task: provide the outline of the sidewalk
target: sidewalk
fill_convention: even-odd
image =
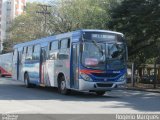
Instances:
[[[158,83],[156,88],[155,90],[153,84],[147,84],[139,83],[135,83],[134,88],[133,85],[130,83],[128,83],[126,87],[127,90],[131,90],[144,91],[151,92],[160,93],[160,86]]]

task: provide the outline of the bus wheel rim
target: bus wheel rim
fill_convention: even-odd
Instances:
[[[61,90],[65,90],[66,87],[65,82],[66,81],[61,81]]]

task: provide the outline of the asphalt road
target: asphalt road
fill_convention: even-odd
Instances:
[[[39,87],[33,88],[25,88],[25,87],[22,82],[17,81],[13,81],[9,78],[0,78],[0,113],[7,114],[11,113],[40,114],[60,114],[58,113],[65,114],[94,114],[98,113],[105,114],[113,113],[111,114],[122,113],[160,113],[160,94],[158,93],[146,92],[142,91],[122,90],[115,90],[107,93],[103,96],[99,97],[93,94],[86,93],[74,92],[70,95],[68,96],[59,94],[57,90],[58,89],[48,88],[43,88]]]

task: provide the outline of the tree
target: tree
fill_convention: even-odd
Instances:
[[[8,31],[10,35],[10,38],[11,40],[14,44],[19,42],[23,42],[39,38],[49,35],[49,33],[48,32],[44,32],[43,27],[44,22],[43,17],[37,14],[36,11],[39,9],[37,3],[27,3],[26,10],[27,11],[23,14],[15,18],[15,19],[12,23],[10,29],[9,27]]]
[[[5,52],[10,52],[12,49],[13,45],[18,43],[32,40],[36,39],[50,35],[50,33],[48,29],[48,25],[47,24],[47,29],[48,30],[44,31],[44,20],[43,16],[36,13],[39,9],[38,4],[40,3],[27,3],[26,8],[26,9],[25,13],[17,17],[12,21],[11,25],[8,29],[7,32],[9,36],[7,40],[4,41],[6,41],[3,46],[4,46],[3,54]]]
[[[44,16],[40,14],[35,13],[40,10],[37,3],[28,3],[26,7],[26,11],[25,14],[19,16],[13,21],[11,26],[8,31],[10,34],[10,41],[15,44],[21,42],[23,42],[39,38],[50,35],[55,35],[55,34],[67,32],[75,30],[84,28],[87,29],[106,29],[107,25],[106,26],[106,22],[110,20],[109,11],[109,7],[111,7],[115,2],[116,4],[116,0],[59,0],[57,1],[55,0],[50,3],[51,7],[50,7],[49,11],[51,15],[47,17],[46,25],[46,29],[44,32]]]
[[[152,59],[157,56],[159,47],[160,36],[160,27],[158,27],[160,24],[160,18],[159,20],[160,13],[160,9],[159,4],[160,6],[160,1],[158,0],[124,0],[116,7],[111,9],[110,12],[111,16],[111,20],[108,25],[111,29],[123,32],[126,36],[127,42],[128,40],[129,50],[129,54],[135,61],[139,61],[143,63],[150,60],[147,59]]]
[[[49,23],[50,23],[52,29],[52,33],[61,33],[70,31],[78,29],[86,28],[95,29],[106,29],[106,21],[109,21],[109,17],[110,18],[108,13],[109,1],[111,0],[59,0],[58,2],[56,1],[55,3],[55,1],[51,3],[52,7],[52,16]]]
[[[2,54],[7,53],[12,51],[12,44],[9,40],[5,40],[5,42],[3,42],[3,47]]]

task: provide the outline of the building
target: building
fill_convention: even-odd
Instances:
[[[2,0],[0,0],[0,50],[2,47],[2,43],[1,45],[2,37]]]
[[[18,16],[22,14],[23,12],[24,14],[24,10],[26,5],[26,0],[11,0],[14,1],[10,4],[12,4],[11,13],[11,15],[12,19],[13,19]]]
[[[24,14],[24,9],[26,5],[26,0],[0,0],[0,53],[3,49],[3,42],[6,42],[4,41],[8,39],[7,31],[6,33],[8,27],[10,26],[12,20],[16,17],[22,14],[23,12]]]

